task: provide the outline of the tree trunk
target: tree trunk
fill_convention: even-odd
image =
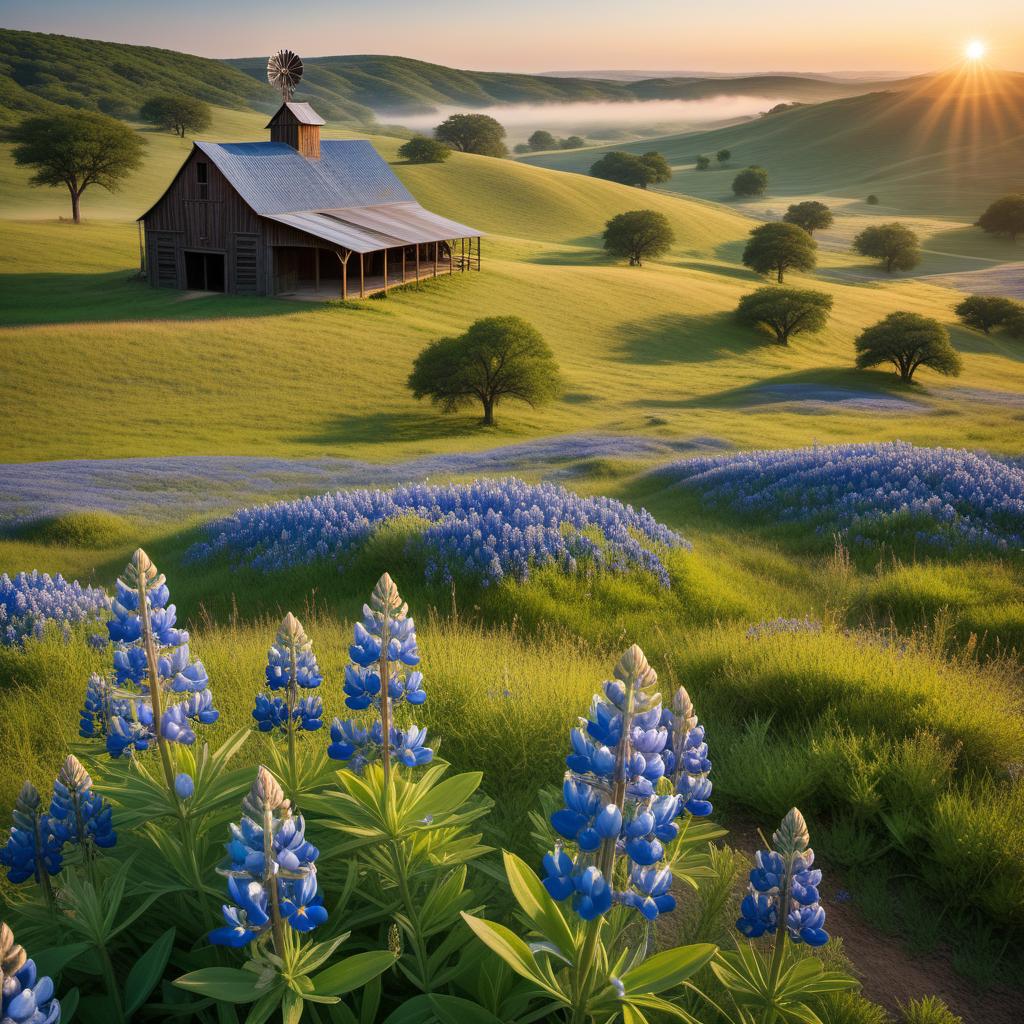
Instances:
[[[777,283],[784,283],[784,267],[780,266],[777,269]]]
[[[493,406],[493,399],[484,399],[483,402],[484,413],[483,422],[484,425],[494,425]]]
[[[73,218],[73,222],[76,224],[80,224],[80,192],[72,188],[68,188],[71,194],[71,199]]]

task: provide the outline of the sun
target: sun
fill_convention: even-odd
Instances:
[[[968,60],[980,60],[985,56],[987,48],[983,41],[975,39],[968,42],[965,48],[965,55]]]

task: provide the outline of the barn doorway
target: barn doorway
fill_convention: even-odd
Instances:
[[[225,256],[221,253],[186,251],[185,253],[186,287],[190,290],[217,292],[225,292]]]

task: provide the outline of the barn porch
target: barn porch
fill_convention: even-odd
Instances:
[[[481,268],[481,240],[470,238],[428,242],[366,252],[356,252],[339,246],[305,245],[273,245],[271,256],[272,277],[270,292],[278,297],[310,301],[360,298],[385,292],[397,287],[412,286],[432,278]]]

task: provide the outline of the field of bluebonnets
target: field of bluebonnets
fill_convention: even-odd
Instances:
[[[70,564],[92,549],[92,586],[37,572],[0,576],[0,663],[5,695],[0,791],[14,813],[6,848],[5,1021],[172,1019],[215,1021],[525,1021],[878,1022],[886,1019],[826,918],[849,903],[872,929],[917,953],[941,953],[980,992],[995,984],[1009,1012],[1024,977],[1018,945],[1024,930],[1024,727],[1018,654],[1022,608],[1015,582],[1024,520],[1024,470],[1009,459],[895,443],[699,456],[624,474],[606,463],[595,484],[635,503],[509,478],[343,491],[246,508],[183,531],[161,531],[111,512],[59,513],[16,526],[7,552],[68,549]],[[944,1006],[897,992],[904,1021],[948,1022]],[[139,549],[124,568],[121,551],[140,531],[170,582]]]

